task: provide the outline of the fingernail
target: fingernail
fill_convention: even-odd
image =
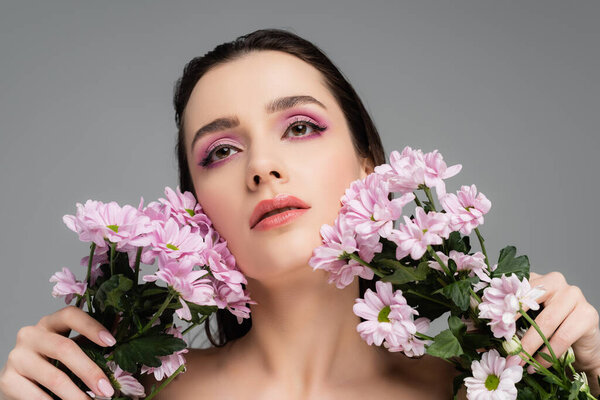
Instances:
[[[109,346],[113,346],[116,342],[116,340],[107,330],[103,330],[98,333],[99,337],[105,344]]]
[[[114,393],[114,389],[106,379],[103,378],[98,381],[98,387],[104,396],[111,397]]]

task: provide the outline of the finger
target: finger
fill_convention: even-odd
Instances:
[[[568,349],[575,342],[588,332],[590,328],[589,324],[581,322],[588,320],[588,314],[586,307],[578,306],[562,323],[558,329],[550,339],[549,342],[556,356],[560,358]],[[542,359],[542,357],[538,355],[534,356],[543,366],[548,367],[550,363]],[[548,346],[544,346],[541,351],[547,354],[549,354]]]
[[[107,377],[98,365],[86,355],[80,347],[72,340],[56,333],[47,332],[38,328],[30,327],[32,328],[22,333],[20,339],[26,347],[34,352],[60,361],[86,384],[94,393],[105,396],[111,396],[114,392]]]
[[[568,286],[557,293],[555,297],[548,301],[544,308],[534,320],[546,338],[550,338],[563,321],[572,313],[576,306],[577,302],[580,298],[581,292],[576,286]],[[544,343],[542,338],[534,328],[530,327],[522,338],[521,342],[524,350],[530,354],[532,354],[540,348]]]
[[[544,275],[534,274],[536,273],[530,273],[530,277],[529,282],[531,287],[540,286],[544,289],[544,293],[539,297],[535,301],[541,304],[544,303],[550,299],[559,291],[564,288],[568,286],[568,284],[563,274],[555,271]]]
[[[48,400],[52,400],[50,396],[47,394],[34,383],[22,376],[12,369],[7,369],[2,378],[2,383],[0,383],[1,392],[0,399],[5,400],[27,400],[31,399]],[[3,394],[6,397],[2,397]]]
[[[87,400],[88,396],[78,388],[70,378],[62,371],[52,365],[38,354],[32,351],[25,349],[15,352],[15,363],[14,367],[17,373],[29,379],[42,385],[61,398],[65,400]]]
[[[67,332],[72,329],[81,334],[100,346],[111,346],[116,343],[115,339],[105,327],[81,309],[73,306],[68,306],[52,314],[43,317],[38,323],[39,326],[49,331],[58,333]]]

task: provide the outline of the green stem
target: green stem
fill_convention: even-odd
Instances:
[[[455,281],[454,277],[451,273],[449,269],[443,262],[435,252],[431,246],[432,245],[427,245],[427,249],[430,254],[439,264],[442,268],[445,273],[453,280],[451,281]]]
[[[433,341],[434,339],[434,338],[425,334],[418,332],[416,332],[414,336],[415,336],[420,339],[425,340],[429,340]]]
[[[481,303],[482,301],[480,297],[476,294],[472,288],[468,289],[470,290],[470,294],[479,302],[477,303]]]
[[[353,253],[350,254],[348,254],[348,257],[360,263],[360,264],[369,268],[374,272],[374,274],[381,278],[382,278],[386,275],[382,273],[376,268],[363,260],[357,255]]]
[[[110,268],[111,276],[115,275],[114,274],[114,267],[115,251],[116,243],[111,243],[110,248]]]
[[[202,324],[208,317],[208,315],[203,315],[197,323],[194,323],[188,327],[183,331],[182,330],[182,335],[186,335],[185,334],[196,326]]]
[[[144,333],[151,328],[155,321],[159,318],[170,303],[173,298],[175,297],[176,293],[170,290],[169,294],[157,312],[153,316],[151,320],[142,328],[142,330],[130,337],[129,340],[135,339],[140,336]]]
[[[542,372],[543,374],[547,376],[555,383],[565,389],[569,391],[569,386],[564,384],[562,380],[549,370],[543,366],[534,358],[528,353],[525,351],[523,349],[521,354],[519,354],[520,358],[530,364],[535,366],[538,372]]]
[[[476,228],[474,229],[478,238],[482,252],[483,253],[485,258],[485,262],[488,267],[488,271],[491,273],[490,265],[486,250],[484,244],[484,239],[481,234],[478,228]]]
[[[428,296],[421,293],[415,291],[411,289],[407,290],[405,290],[404,293],[407,293],[415,295],[422,298],[438,304],[443,306],[447,308],[449,308],[449,304],[445,303]]]
[[[536,389],[546,397],[543,398],[548,398],[549,394],[538,382],[527,374],[524,374],[523,377],[525,382]]]
[[[426,185],[424,188],[424,190],[431,205],[433,211],[436,212],[435,205],[431,192],[430,187],[429,189]]]
[[[540,335],[548,349],[553,359],[553,363],[558,363],[558,359],[555,354],[550,344],[545,335],[544,335],[539,327],[531,317],[520,307],[519,310],[520,314],[529,322],[531,326],[533,326],[538,333]]]
[[[413,192],[413,193],[415,197],[415,199],[414,200],[417,206],[423,208],[423,207],[421,203],[417,196],[417,194]]]
[[[85,296],[88,306],[88,311],[94,312],[92,306],[89,291],[91,276],[91,270],[93,262],[93,258],[96,246],[96,242],[92,242],[90,249],[86,278],[87,288],[86,286]],[[79,308],[83,299],[83,297],[79,297],[75,305]]]
[[[135,265],[135,278],[134,282],[137,284],[138,284],[139,278],[139,272],[141,255],[143,247],[138,247],[136,254]]]
[[[175,372],[164,381],[161,384],[156,391],[151,393],[148,397],[145,398],[145,400],[150,400],[158,394],[165,387],[180,373],[185,369],[185,364],[182,364]]]

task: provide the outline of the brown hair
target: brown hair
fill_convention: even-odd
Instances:
[[[358,95],[350,84],[334,64],[317,46],[293,33],[279,29],[260,29],[219,45],[203,56],[194,58],[185,65],[182,75],[175,84],[173,101],[175,109],[175,119],[178,130],[177,142],[175,150],[177,155],[179,172],[179,185],[182,192],[189,191],[195,195],[195,190],[188,167],[183,128],[183,114],[193,89],[201,77],[212,68],[224,63],[235,60],[250,52],[265,50],[281,51],[293,55],[310,64],[321,72],[327,85],[343,112],[351,133],[354,147],[358,155],[369,160],[373,167],[385,163],[385,155],[381,139],[375,126]],[[216,312],[218,343],[211,333],[209,323],[205,324],[206,334],[213,345],[219,347],[234,339],[244,336],[251,328],[251,319],[246,319],[239,325],[236,319],[229,311],[223,309]],[[374,289],[375,280],[369,281],[359,278],[360,297],[368,287]]]

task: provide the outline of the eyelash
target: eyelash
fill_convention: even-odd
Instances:
[[[304,138],[311,137],[319,134],[327,128],[325,126],[321,126],[309,120],[303,119],[299,117],[287,126],[285,132],[287,132],[293,127],[299,125],[307,125],[315,131],[315,133],[308,135],[299,137],[295,137],[295,138],[291,140],[303,140]],[[212,155],[217,151],[222,148],[233,148],[234,146],[226,143],[215,146],[201,161],[200,164],[202,167],[206,167],[210,168],[211,164],[218,163],[221,161],[211,161]],[[227,159],[224,158],[220,160]]]

